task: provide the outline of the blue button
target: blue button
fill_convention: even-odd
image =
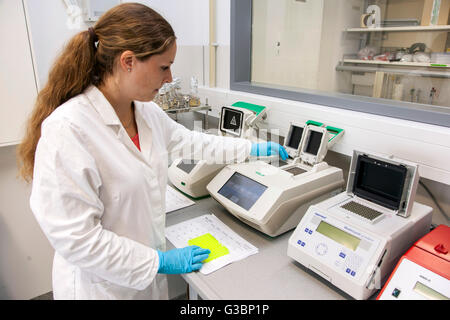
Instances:
[[[346,270],[346,273],[350,273],[351,271],[348,267]]]
[[[353,276],[355,276],[356,272],[354,271],[352,271],[351,274]]]
[[[342,251],[339,255],[340,257],[345,258],[346,256]]]

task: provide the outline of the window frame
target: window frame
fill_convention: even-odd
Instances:
[[[450,108],[442,106],[434,106],[386,99],[361,96],[352,96],[341,93],[328,93],[312,90],[277,86],[251,82],[252,13],[252,0],[231,0],[230,27],[230,90],[238,91],[269,96],[314,104],[372,114],[424,123],[446,127],[450,127]]]

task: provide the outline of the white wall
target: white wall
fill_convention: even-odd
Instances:
[[[209,4],[208,0],[191,0],[187,1],[181,0],[142,0],[138,1],[128,0],[122,2],[138,2],[146,5],[152,8],[162,15],[172,26],[178,39],[176,43],[180,46],[200,46],[208,44],[209,34],[208,24],[209,18]],[[207,27],[205,28],[205,22]]]
[[[37,93],[26,24],[24,8],[21,1],[6,1],[0,1],[0,41],[3,47],[0,53],[2,64],[0,71],[0,240],[0,299],[28,299],[49,291],[51,287],[51,264],[53,252],[29,209],[28,203],[30,187],[23,182],[17,179],[17,171],[15,155],[15,146],[22,138],[25,121],[34,103]]]
[[[0,1],[0,39],[2,46],[0,53],[1,68],[0,73],[0,146],[15,144],[20,141],[23,134],[24,121],[32,107],[37,94],[37,90],[35,80],[33,73],[33,67],[27,29],[25,22],[25,12],[21,1]]]
[[[208,46],[209,0],[192,0],[188,1],[178,0],[141,0],[139,1],[121,1],[125,2],[138,2],[150,6],[166,18],[172,26],[176,34],[178,47],[177,58],[172,69],[175,76],[181,74],[187,87],[191,73],[199,79],[203,80],[203,46]],[[95,23],[87,23],[83,21],[79,26],[68,24],[69,17],[63,0],[25,0],[30,26],[30,34],[36,66],[39,88],[46,83],[48,72],[55,58],[59,53],[65,43],[75,34],[85,30]]]
[[[78,28],[76,24],[70,24],[66,6],[63,0],[25,0],[26,9],[28,18],[30,38],[31,38],[33,55],[39,88],[43,87],[47,80],[48,73],[53,62],[65,43],[74,35],[79,32],[88,28],[87,24],[82,21]]]
[[[178,49],[175,61],[171,69],[174,77],[178,77],[182,79],[182,91],[186,92],[189,90],[190,78],[193,76],[197,78],[200,84],[205,84],[208,78],[205,68],[209,62],[207,55],[207,47],[209,39],[209,0],[191,0],[187,1],[181,0],[141,0],[137,1],[127,0],[121,2],[138,2],[146,5],[152,8],[162,15],[172,26],[177,37],[177,45]]]
[[[29,207],[30,186],[17,178],[17,171],[15,155],[16,146],[0,147],[0,300],[7,299],[29,299],[47,292],[51,291],[51,268],[54,252],[35,219]]]

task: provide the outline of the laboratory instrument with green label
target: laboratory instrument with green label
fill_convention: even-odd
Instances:
[[[305,124],[291,123],[284,146],[289,155],[288,161],[280,166],[276,166],[263,161],[254,161],[246,163],[228,165],[213,178],[207,187],[209,193],[232,214],[254,228],[270,236],[274,237],[295,228],[310,205],[340,193],[344,186],[343,171],[339,168],[330,166],[323,160],[329,148],[343,135],[344,131],[338,128],[326,127],[321,123],[309,121]]]
[[[193,198],[199,198],[208,195],[208,191],[206,190],[206,186],[217,173],[226,166],[226,163],[213,163],[202,160],[182,159],[181,158],[173,161],[168,170],[168,180],[179,190]],[[243,102],[237,102],[230,106],[222,107],[218,132],[218,136],[224,136],[242,138],[256,142],[257,138],[256,129],[261,121],[266,118],[266,107]]]

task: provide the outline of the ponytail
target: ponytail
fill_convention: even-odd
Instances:
[[[92,77],[95,59],[95,48],[92,44],[91,35],[87,30],[74,36],[66,46],[51,68],[46,86],[39,92],[34,108],[28,121],[25,136],[18,148],[19,174],[28,182],[32,179],[34,166],[34,160],[36,148],[41,135],[41,124],[56,108],[73,97],[83,92],[92,82]]]
[[[145,60],[155,54],[162,53],[174,43],[176,38],[173,29],[165,19],[149,7],[138,3],[125,3],[112,8],[99,19],[94,27],[79,33],[71,39],[55,62],[50,71],[47,83],[39,93],[32,113],[28,121],[25,136],[18,148],[18,156],[19,174],[28,182],[32,181],[36,148],[41,135],[41,124],[56,108],[73,97],[79,95],[90,85],[100,85],[107,76],[113,74],[115,58],[126,50],[131,50],[140,61]]]

